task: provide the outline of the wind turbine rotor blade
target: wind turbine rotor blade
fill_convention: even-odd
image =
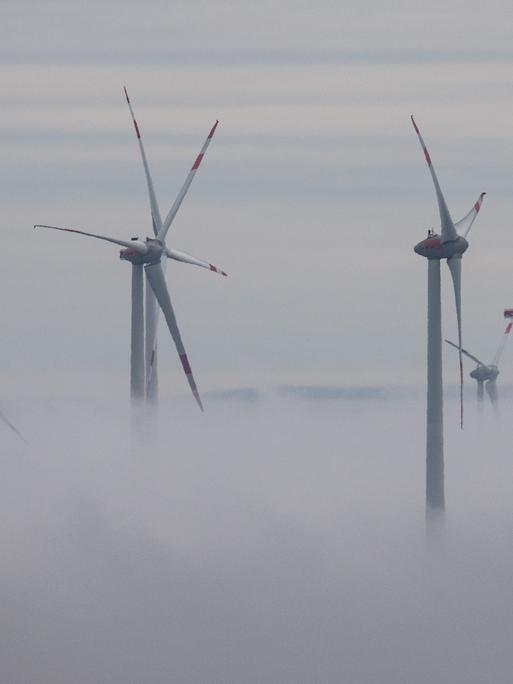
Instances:
[[[481,409],[484,397],[484,385],[483,381],[478,381],[477,384],[477,395],[478,407],[480,411]]]
[[[470,211],[470,212],[459,221],[454,224],[457,233],[463,237],[467,236],[480,210],[484,197],[487,193],[482,192]]]
[[[458,347],[460,371],[460,425],[463,430],[463,374],[462,351],[461,301],[461,255],[457,255],[448,259],[447,260],[453,282],[455,298],[458,333]]]
[[[493,358],[492,365],[498,366],[508,337],[511,330],[513,326],[513,321],[510,321],[507,325],[498,348]]]
[[[479,359],[467,351],[466,349],[462,348],[461,351],[462,353],[475,362],[479,365],[484,366],[486,367],[487,365],[479,360]],[[459,349],[458,345],[447,339],[444,341],[456,349],[460,350]]]
[[[498,399],[497,384],[495,380],[489,380],[485,385],[486,390],[492,404],[497,411],[498,405]]]
[[[158,339],[158,325],[160,317],[160,308],[157,304],[156,298],[151,287],[146,287],[146,343],[147,363],[146,367],[147,371],[146,378],[146,382],[147,398],[151,401],[157,401],[158,395],[158,357],[157,353]],[[168,260],[166,252],[164,251],[161,258],[161,266],[165,278]]]
[[[141,254],[147,254],[147,248],[145,244],[137,240],[125,241],[97,234],[94,234],[76,229],[59,227],[41,224],[36,224],[33,228],[45,228],[87,236],[102,240],[128,248],[132,249]]]
[[[181,362],[192,392],[201,410],[203,411],[203,407],[187,356],[180,334],[160,263],[145,265],[145,269],[148,281],[155,295],[166,320],[168,327],[176,347]]]
[[[163,225],[157,236],[160,240],[165,241],[168,230],[176,215],[198,169],[209,145],[212,139],[219,122],[217,119],[207,137],[204,144],[199,153],[176,199],[164,221]]]
[[[156,401],[157,397],[157,337],[158,317],[159,309],[155,295],[151,287],[146,286],[145,321],[146,337],[145,341],[146,367],[146,398],[151,401]]]
[[[158,204],[156,197],[152,180],[145,152],[139,127],[135,118],[134,112],[130,101],[126,87],[124,87],[124,91],[134,126],[135,131],[137,138],[144,169],[147,184],[154,234],[157,236],[162,227],[162,221]]]
[[[166,249],[166,255],[170,258],[181,262],[199,266],[227,277],[227,273],[221,269],[206,261],[197,258],[185,252],[171,249]]]
[[[23,442],[27,444],[26,440],[18,430],[7,418],[0,410],[0,419],[18,436]]]
[[[441,232],[442,242],[446,242],[456,240],[458,236],[439,183],[430,155],[419,130],[412,115],[411,120],[418,137],[426,159],[432,178],[438,203],[441,223]]]

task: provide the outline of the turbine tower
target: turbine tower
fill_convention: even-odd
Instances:
[[[461,352],[477,364],[476,368],[470,372],[470,376],[477,381],[477,394],[478,406],[481,411],[484,397],[484,387],[495,410],[498,406],[497,378],[499,374],[499,370],[498,366],[508,337],[513,325],[513,321],[509,320],[499,345],[491,363],[486,364],[462,347]],[[513,319],[513,309],[506,309],[503,316],[508,319]],[[458,349],[458,345],[446,339],[445,341],[450,345]]]
[[[138,142],[146,179],[154,234],[144,240],[134,237],[128,241],[75,229],[39,224],[34,228],[46,228],[84,235],[122,246],[119,259],[132,263],[131,284],[131,342],[130,365],[130,391],[133,404],[137,404],[146,399],[155,402],[157,398],[157,342],[158,306],[163,312],[168,328],[176,347],[182,366],[192,392],[201,410],[203,409],[199,393],[181,337],[165,280],[167,258],[202,267],[225,276],[225,272],[208,262],[181,251],[167,248],[165,240],[169,229],[184,199],[216,130],[218,121],[212,127],[167,216],[162,220],[139,128],[125,87],[124,90]],[[146,277],[146,300],[144,293],[144,273]]]
[[[485,192],[481,194],[469,213],[457,223],[453,223],[435,172],[429,153],[412,115],[411,119],[426,159],[434,185],[441,222],[441,234],[439,235],[430,230],[427,238],[416,245],[413,251],[428,259],[428,331],[427,364],[426,491],[426,513],[428,517],[437,512],[443,512],[445,505],[444,481],[443,421],[442,358],[440,261],[446,258],[451,274],[454,288],[458,334],[458,343],[460,362],[460,423],[463,428],[463,380],[461,338],[462,334],[461,321],[461,268],[462,256],[468,247],[466,237],[480,209]]]

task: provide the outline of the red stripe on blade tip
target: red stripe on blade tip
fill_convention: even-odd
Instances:
[[[224,275],[222,276],[227,276],[227,273],[216,267],[212,264],[209,264],[210,270],[219,274]]]
[[[477,213],[479,211],[483,201],[483,199],[486,194],[484,191],[483,193],[481,193],[479,198],[474,207]]]
[[[199,167],[201,162],[204,155],[203,153],[200,153],[196,159],[193,166],[192,166],[191,170],[195,170]]]
[[[212,138],[217,127],[219,122],[217,119],[211,130],[207,138],[207,139],[211,139]]]

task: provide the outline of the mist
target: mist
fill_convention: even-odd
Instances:
[[[206,398],[207,412],[200,414],[189,397],[161,404],[158,419],[148,413],[131,425],[129,411],[114,410],[110,401],[56,400],[11,403],[5,407],[30,440],[30,448],[5,433],[0,506],[2,520],[1,623],[0,656],[3,682],[49,684],[97,682],[275,682],[279,684],[305,682],[509,682],[513,664],[510,635],[513,606],[510,485],[512,462],[508,430],[487,410],[479,421],[472,397],[467,397],[465,431],[458,430],[457,401],[446,399],[446,471],[447,511],[445,531],[435,539],[426,538],[424,511],[424,399],[384,388],[372,393],[280,390],[217,393]],[[511,398],[506,397],[501,412],[511,411]]]

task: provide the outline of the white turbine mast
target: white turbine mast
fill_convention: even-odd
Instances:
[[[441,234],[439,235],[430,230],[427,238],[413,247],[416,253],[428,259],[428,334],[427,357],[427,422],[426,491],[426,509],[428,514],[436,510],[443,511],[445,506],[444,481],[442,359],[440,261],[446,259],[450,270],[454,288],[458,335],[458,346],[460,361],[460,424],[463,428],[463,390],[461,300],[461,270],[462,256],[468,247],[466,237],[480,209],[485,193],[481,194],[469,212],[457,223],[453,222],[428,151],[412,115],[411,120],[424,153],[433,182],[437,199],[441,224]]]
[[[119,259],[132,263],[131,308],[131,337],[130,382],[132,400],[136,403],[143,400],[156,401],[158,389],[157,368],[157,339],[158,309],[162,311],[192,392],[201,410],[203,406],[179,330],[164,275],[168,258],[208,269],[226,277],[225,272],[208,262],[181,251],[170,249],[166,246],[166,236],[199,167],[218,125],[218,120],[214,123],[182,186],[167,216],[162,220],[140,132],[126,88],[123,88],[132,119],[142,159],[147,184],[153,229],[153,235],[144,239],[136,238],[124,240],[71,228],[65,228],[37,223],[34,228],[48,228],[87,236],[122,246]],[[146,299],[144,299],[144,283],[143,268],[146,275]]]

